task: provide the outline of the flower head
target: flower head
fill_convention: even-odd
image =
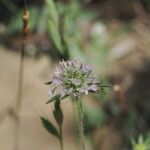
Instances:
[[[63,61],[59,62],[59,66],[57,67],[55,73],[54,71],[54,76],[53,76],[51,81],[49,82],[51,85],[52,86],[49,92],[50,99],[47,103],[51,102],[57,99],[63,99],[67,97],[68,96],[70,96],[74,98],[78,98],[82,95],[88,95],[88,93],[94,93],[100,90],[100,81],[92,75],[92,69],[91,65],[83,63],[83,61],[81,60],[72,60],[70,61]]]

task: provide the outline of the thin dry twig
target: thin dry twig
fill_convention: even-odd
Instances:
[[[21,49],[20,64],[19,72],[18,85],[18,89],[16,103],[16,114],[17,118],[16,116],[15,132],[15,136],[14,140],[15,140],[14,146],[14,150],[19,150],[19,140],[20,124],[20,113],[22,108],[23,98],[22,99],[23,91],[23,82],[24,66],[24,52],[26,44],[27,37],[29,32],[29,20],[30,14],[26,7],[25,5],[23,17],[23,21],[22,38],[22,45]]]

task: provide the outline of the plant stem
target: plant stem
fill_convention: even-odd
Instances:
[[[78,125],[79,133],[81,148],[83,150],[85,150],[84,136],[84,132],[83,128],[84,130],[83,125],[83,111],[82,100],[80,99],[76,99],[75,101],[78,117]]]
[[[22,105],[22,101],[23,85],[23,72],[24,68],[23,70],[24,62],[24,52],[25,44],[22,44],[21,54],[20,61],[19,75],[18,86],[18,90],[16,104],[16,118],[15,133],[15,145],[14,150],[19,150],[19,138],[20,122],[20,113]]]
[[[16,104],[16,119],[15,134],[15,146],[14,150],[19,150],[19,140],[20,124],[20,112],[22,108],[22,104],[23,100],[22,98],[23,90],[23,81],[24,65],[24,55],[25,43],[23,40],[22,45],[21,51],[20,62],[19,75],[18,86],[18,90]]]
[[[29,12],[26,7],[26,5],[24,9],[23,20],[22,37],[22,45],[21,50],[20,63],[19,74],[18,85],[18,89],[16,103],[16,118],[15,131],[15,135],[14,139],[15,141],[14,146],[14,150],[19,150],[19,142],[20,126],[20,113],[22,108],[23,98],[22,100],[23,88],[23,81],[24,65],[24,54],[26,43],[27,36],[29,31],[28,28],[29,16]]]
[[[61,150],[63,150],[63,138],[62,125],[59,125],[60,137],[60,142]]]

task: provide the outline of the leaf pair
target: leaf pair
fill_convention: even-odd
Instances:
[[[43,118],[45,117],[40,117],[41,120],[44,127],[49,133],[53,135],[59,139],[62,138],[59,136],[61,136],[58,130],[51,122],[52,121],[48,121],[50,120]],[[56,100],[55,103],[55,107],[54,105],[55,108],[53,112],[53,113],[55,120],[59,127],[62,127],[63,119],[63,113],[60,106],[60,100]]]

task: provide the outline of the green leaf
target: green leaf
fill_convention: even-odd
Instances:
[[[46,104],[50,103],[56,100],[59,100],[60,98],[60,94],[55,95],[53,98],[52,98],[46,102]]]
[[[59,18],[57,9],[55,4],[53,0],[46,0],[48,8],[48,12],[50,16],[50,20],[52,20],[56,27],[57,29],[59,25]]]
[[[57,124],[61,126],[63,122],[63,114],[62,110],[60,106],[60,100],[56,100],[58,101],[55,101],[55,111],[54,109],[53,114],[57,123]]]
[[[48,24],[49,22],[49,26],[50,36],[52,40],[54,45],[58,51],[62,54],[63,54],[63,52],[62,48],[63,50],[62,45],[61,38],[60,34],[58,30],[58,28],[53,21],[54,20],[49,20]]]
[[[56,137],[59,138],[60,136],[57,130],[52,123],[48,120],[42,117],[40,117],[41,120],[43,125],[47,131]]]
[[[140,135],[138,139],[138,143],[140,144],[144,143],[144,139],[142,135]]]
[[[61,36],[59,32],[59,15],[55,4],[53,0],[47,0],[46,3],[47,1],[48,13],[49,17],[50,15],[50,19],[48,21],[49,28],[50,34],[50,36],[56,49],[63,55],[63,50],[61,49],[63,49],[61,40]]]

